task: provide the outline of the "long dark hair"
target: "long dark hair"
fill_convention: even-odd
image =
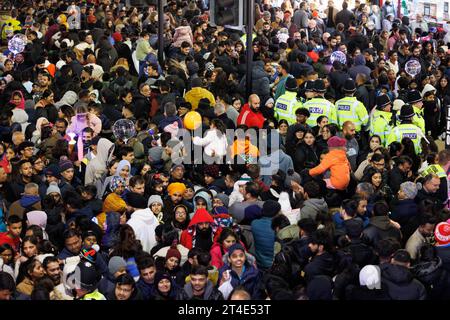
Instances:
[[[219,131],[223,134],[227,133],[226,132],[226,127],[224,123],[223,124],[222,120],[218,119],[213,119],[211,122],[217,129]]]

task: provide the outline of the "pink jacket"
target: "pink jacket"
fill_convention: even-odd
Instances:
[[[193,44],[193,36],[191,28],[188,26],[181,26],[175,29],[175,33],[173,37],[173,46],[176,47],[181,47],[182,42],[187,41],[191,46],[192,48]]]

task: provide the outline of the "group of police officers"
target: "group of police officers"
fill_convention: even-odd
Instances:
[[[320,124],[316,121],[323,116],[327,117],[329,123],[337,124],[340,130],[347,121],[353,122],[357,133],[363,133],[368,131],[370,135],[377,135],[381,138],[381,142],[384,147],[388,147],[394,140],[399,142],[406,137],[412,139],[417,154],[421,154],[421,139],[425,137],[425,121],[423,115],[423,108],[422,97],[419,91],[415,90],[408,94],[408,103],[403,105],[398,115],[392,112],[393,103],[388,95],[383,93],[376,97],[376,107],[369,113],[364,104],[355,97],[356,87],[354,80],[350,78],[346,80],[342,89],[345,97],[333,103],[325,98],[326,87],[322,79],[307,82],[304,86],[305,98],[298,98],[298,85],[295,78],[289,77],[285,83],[285,93],[276,100],[274,107],[277,120],[285,119],[291,125],[298,122],[297,114],[305,112],[308,116],[305,123],[311,128]],[[308,112],[301,110],[305,108]]]

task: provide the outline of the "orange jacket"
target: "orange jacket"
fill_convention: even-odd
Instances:
[[[338,190],[345,190],[348,185],[350,181],[350,164],[347,158],[345,150],[334,149],[330,151],[323,159],[319,165],[309,170],[309,175],[314,176],[324,173],[326,170],[330,170],[331,174],[330,179],[331,184]]]

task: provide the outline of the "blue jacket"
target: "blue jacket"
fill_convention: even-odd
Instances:
[[[227,263],[219,269],[219,273],[218,284],[221,281],[223,274],[226,270],[230,270],[231,282],[232,287],[235,288],[238,286],[244,286],[246,290],[250,293],[252,299],[262,299],[260,292],[258,284],[260,283],[262,274],[257,268],[250,264],[246,261],[242,275],[239,277],[237,273],[231,269],[231,265]]]
[[[145,282],[141,277],[136,284],[137,289],[138,288],[142,295],[144,300],[149,300],[152,298],[152,294],[154,289],[154,284],[149,284]]]
[[[258,267],[265,269],[271,267],[273,261],[274,255],[275,232],[272,230],[271,225],[272,219],[269,217],[262,217],[262,218],[255,220],[251,223],[251,227],[255,245],[255,256],[257,261]]]

